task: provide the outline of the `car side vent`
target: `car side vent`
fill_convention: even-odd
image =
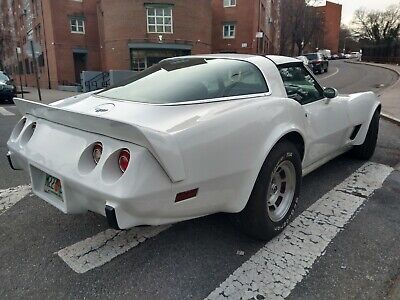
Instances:
[[[361,124],[360,124],[356,126],[355,126],[352,133],[350,137],[351,140],[354,140],[358,133],[361,127]]]

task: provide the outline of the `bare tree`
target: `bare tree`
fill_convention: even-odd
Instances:
[[[323,21],[323,17],[314,6],[320,1],[318,0],[282,0],[281,23],[281,54],[292,56],[301,54],[306,46],[310,43],[314,36],[321,33]]]
[[[384,11],[368,11],[363,8],[356,11],[354,17],[353,22],[354,28],[354,32],[359,38],[363,38],[368,39],[372,41],[377,44],[380,44],[382,42],[390,42],[397,39],[400,33],[400,1],[399,4],[390,6],[389,8]]]
[[[355,51],[359,51],[360,49],[360,43],[357,37],[353,34],[351,29],[345,25],[343,24],[342,24],[340,29],[339,36],[339,47],[341,47],[340,52],[343,51],[350,52]]]

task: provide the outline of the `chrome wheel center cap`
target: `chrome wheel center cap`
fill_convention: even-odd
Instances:
[[[272,184],[271,189],[274,194],[276,194],[278,190],[278,188],[276,184]]]

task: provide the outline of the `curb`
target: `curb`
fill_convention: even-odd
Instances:
[[[393,116],[389,115],[385,113],[381,113],[381,117],[384,119],[397,125],[400,126],[400,119],[397,118]]]
[[[345,63],[354,64],[362,64],[370,66],[377,67],[389,70],[395,72],[400,78],[400,71],[397,70],[384,65],[378,65],[374,63],[366,62],[360,61],[362,62],[350,61],[345,61]]]
[[[346,63],[353,64],[362,64],[370,66],[377,67],[385,69],[392,71],[398,75],[398,80],[391,86],[386,87],[385,89],[393,86],[399,82],[400,82],[400,71],[397,70],[387,66],[374,64],[375,63],[364,62],[346,61]],[[386,120],[395,124],[396,125],[400,126],[400,119],[397,118],[389,114],[382,112],[381,115],[382,118]]]

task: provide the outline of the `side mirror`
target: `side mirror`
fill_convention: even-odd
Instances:
[[[324,89],[324,96],[329,99],[330,99],[334,98],[338,96],[338,90],[334,88],[329,87]]]

